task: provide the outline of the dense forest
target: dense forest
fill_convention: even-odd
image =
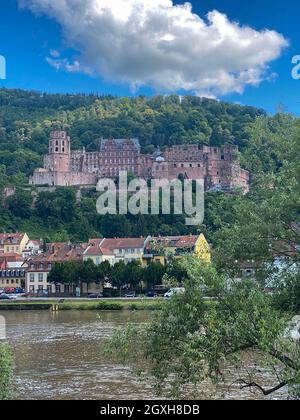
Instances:
[[[242,166],[254,173],[253,181],[262,174],[280,171],[281,161],[276,152],[275,143],[284,139],[288,124],[297,124],[297,119],[279,114],[274,117],[268,117],[264,111],[259,109],[191,96],[164,96],[128,98],[117,98],[112,96],[47,94],[17,90],[0,89],[0,189],[6,186],[17,186],[17,194],[2,201],[0,209],[0,231],[25,230],[33,237],[43,237],[48,240],[66,240],[81,241],[93,236],[137,236],[149,234],[181,234],[196,233],[199,228],[213,241],[213,233],[225,225],[231,225],[234,221],[234,205],[242,197],[217,193],[207,193],[206,200],[205,225],[197,228],[186,227],[184,216],[99,216],[96,212],[96,192],[91,190],[83,192],[80,202],[76,199],[76,190],[61,188],[52,193],[48,192],[40,193],[32,207],[32,192],[28,187],[28,177],[34,169],[42,164],[42,157],[48,150],[49,132],[55,127],[65,127],[71,135],[73,150],[85,146],[89,151],[98,150],[101,138],[114,137],[139,137],[144,152],[151,152],[158,145],[162,148],[176,144],[195,143],[214,146],[237,145],[241,153]]]
[[[10,176],[21,172],[28,176],[42,161],[41,157],[48,151],[49,132],[54,126],[65,127],[71,135],[73,149],[86,147],[88,151],[98,150],[101,138],[113,138],[139,137],[143,150],[150,152],[158,145],[162,147],[185,143],[195,143],[211,145],[237,144],[242,151],[247,145],[249,137],[245,129],[248,124],[254,121],[257,116],[265,114],[262,110],[190,96],[185,97],[173,96],[158,96],[151,98],[142,96],[135,98],[115,98],[110,96],[58,95],[42,94],[17,90],[0,89],[0,165],[4,165],[6,175]]]

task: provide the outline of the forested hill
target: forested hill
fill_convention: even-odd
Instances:
[[[135,98],[118,98],[109,96],[70,94],[49,94],[29,91],[0,89],[0,158],[1,172],[8,176],[19,175],[30,175],[34,169],[42,164],[42,155],[47,153],[49,133],[53,126],[53,121],[59,127],[64,126],[69,130],[72,140],[72,149],[80,148],[84,146],[90,151],[97,150],[101,138],[114,137],[139,137],[144,152],[151,152],[157,144],[161,147],[184,143],[197,143],[205,145],[219,146],[227,144],[237,144],[243,152],[249,137],[245,129],[257,116],[264,115],[264,111],[256,108],[237,105],[191,96],[180,97],[176,95],[170,96],[157,96],[150,98],[143,96]]]
[[[110,96],[84,95],[54,95],[14,90],[0,89],[0,194],[4,186],[14,185],[18,187],[15,196],[0,200],[0,232],[25,231],[33,238],[44,238],[49,241],[86,241],[91,237],[108,236],[173,235],[197,233],[200,228],[213,243],[216,233],[234,225],[239,217],[236,210],[240,204],[243,208],[242,221],[253,211],[247,207],[261,203],[261,197],[269,192],[269,185],[274,185],[274,177],[281,177],[282,168],[294,161],[289,171],[289,180],[294,182],[299,172],[297,165],[300,160],[296,148],[300,130],[299,120],[290,115],[278,114],[272,117],[266,115],[263,110],[190,96],[166,96],[127,98],[115,98]],[[202,226],[191,227],[185,226],[185,215],[137,216],[126,215],[102,216],[96,213],[97,193],[91,189],[83,192],[81,202],[77,202],[75,188],[60,188],[53,192],[41,192],[37,198],[34,208],[31,192],[28,187],[28,177],[36,167],[42,166],[42,156],[48,152],[49,131],[63,126],[69,131],[74,149],[84,146],[91,151],[98,149],[101,137],[139,137],[144,152],[152,152],[157,145],[163,147],[184,143],[197,143],[201,145],[221,146],[234,144],[240,147],[242,166],[254,175],[250,195],[244,196],[216,193],[207,193],[205,199],[205,220]],[[257,191],[258,180],[268,180],[268,188],[262,193]],[[296,220],[293,214],[291,220]]]

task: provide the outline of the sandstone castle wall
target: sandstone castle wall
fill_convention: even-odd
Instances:
[[[225,147],[221,148],[193,145],[174,146],[167,149],[162,153],[158,150],[154,155],[142,155],[138,139],[116,139],[102,140],[100,151],[96,152],[76,151],[71,151],[71,142],[65,131],[55,131],[50,134],[49,149],[49,154],[44,157],[44,167],[36,170],[31,178],[30,183],[35,185],[66,186],[95,185],[100,178],[117,178],[120,171],[126,171],[134,175],[148,179],[153,178],[174,180],[180,176],[190,179],[203,179],[207,190],[215,188],[228,189],[241,187],[245,192],[249,192],[250,178],[250,173],[240,167],[238,147]]]

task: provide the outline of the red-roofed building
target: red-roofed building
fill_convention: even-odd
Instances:
[[[134,261],[140,261],[142,264],[143,260],[144,250],[148,241],[150,240],[150,235],[149,237],[131,238],[114,238],[92,239],[90,240],[90,244],[98,247],[103,250],[106,250],[106,253],[112,253],[114,256],[114,263],[121,261],[128,263]]]
[[[153,262],[160,263],[164,265],[168,263],[168,259],[173,258],[178,259],[187,254],[194,254],[198,257],[208,262],[211,262],[211,252],[210,247],[204,235],[200,233],[200,235],[175,236],[161,237],[152,237],[147,243],[145,247],[144,260],[146,265],[147,265]]]
[[[95,244],[90,244],[86,250],[84,251],[83,258],[84,261],[92,260],[93,261],[95,265],[99,265],[106,261],[107,261],[111,264],[109,265],[114,265],[116,261],[115,255],[113,251],[109,249],[94,243]]]
[[[0,234],[0,253],[16,253],[20,255],[22,255],[23,252],[29,240],[28,234],[24,233],[18,232],[16,233],[4,233]]]
[[[35,256],[27,261],[26,264],[28,267],[26,275],[26,291],[31,294],[44,292],[53,293],[59,293],[61,292],[68,293],[68,286],[57,285],[57,286],[48,283],[48,276],[54,264],[60,262],[66,262],[70,261],[79,262],[83,262],[83,254],[86,248],[86,244],[79,245],[63,244],[65,245],[60,244],[59,246],[51,246],[47,252]]]
[[[14,253],[4,253],[0,255],[0,289],[6,289],[25,288],[25,270],[23,266],[24,261],[22,257],[18,254]]]

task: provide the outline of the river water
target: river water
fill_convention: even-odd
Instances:
[[[99,399],[103,400],[120,399],[138,400],[155,398],[150,383],[140,382],[131,368],[109,362],[101,352],[101,343],[104,339],[109,337],[117,326],[124,327],[129,323],[146,323],[151,314],[147,312],[102,312],[98,313],[94,311],[61,311],[56,313],[49,311],[10,311],[0,313],[5,316],[7,327],[7,337],[14,350],[16,359],[16,395],[18,399],[73,399]],[[225,386],[219,396],[228,399],[263,399],[260,394],[244,390],[240,391],[237,385],[229,388]],[[268,398],[279,399],[285,399],[287,394],[283,391]],[[217,397],[211,392],[211,398]]]

